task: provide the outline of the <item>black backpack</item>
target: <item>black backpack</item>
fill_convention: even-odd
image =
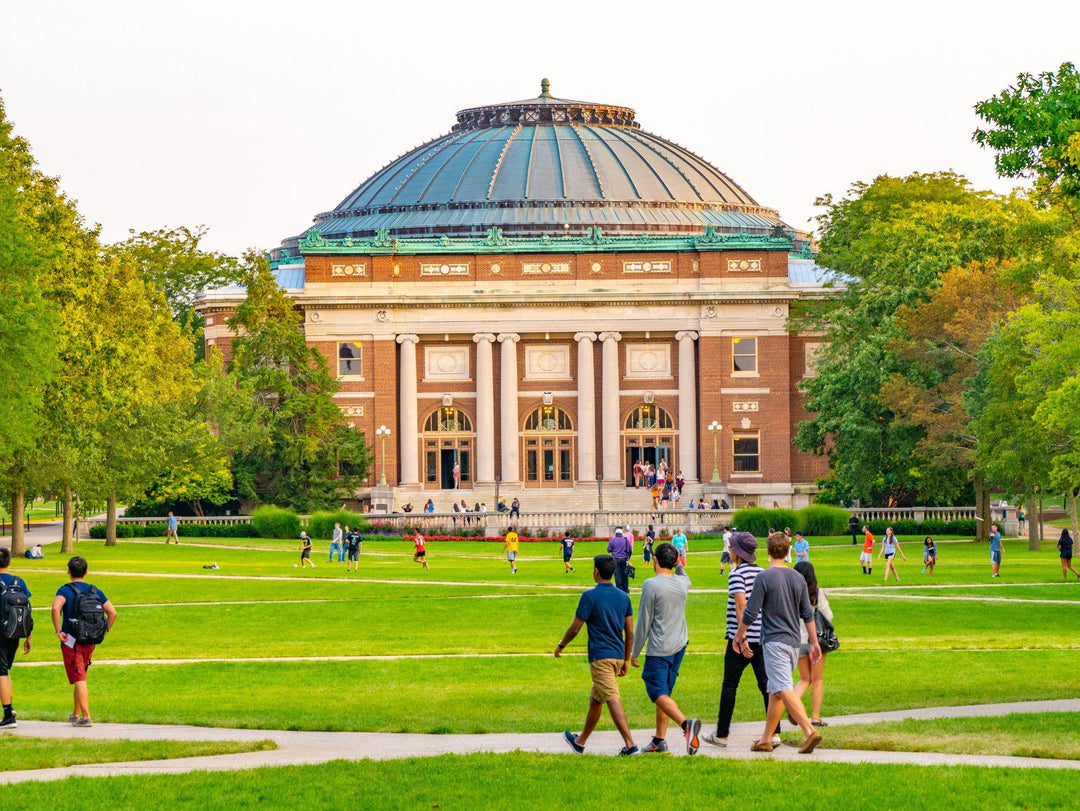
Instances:
[[[11,585],[0,584],[0,637],[11,639],[27,638],[31,635],[33,628],[33,619],[28,595],[21,580],[15,579]]]
[[[96,645],[102,643],[108,630],[103,603],[100,592],[90,584],[74,582],[70,584],[76,595],[72,606],[70,622],[77,645]],[[86,586],[85,590],[78,587]]]
[[[838,650],[840,646],[840,642],[837,636],[833,624],[815,607],[814,612],[815,625],[819,643],[822,653],[830,653]]]

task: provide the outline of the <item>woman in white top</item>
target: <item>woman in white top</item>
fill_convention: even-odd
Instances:
[[[798,660],[799,680],[794,689],[797,697],[801,699],[809,686],[812,694],[812,704],[811,723],[816,727],[828,726],[821,718],[821,708],[823,700],[823,678],[826,656],[823,650],[821,658],[816,664],[811,664],[809,656],[809,638],[804,624],[800,623],[801,641]],[[799,562],[793,568],[806,579],[811,605],[826,619],[833,622],[833,614],[824,591],[818,588],[816,575],[813,565],[808,562]]]

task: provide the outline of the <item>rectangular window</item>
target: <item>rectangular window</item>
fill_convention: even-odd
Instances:
[[[338,378],[354,377],[362,377],[362,350],[361,345],[353,342],[339,342],[337,346],[338,364]]]
[[[733,435],[733,473],[755,473],[760,472],[760,449],[759,434],[755,433],[737,433]]]
[[[757,345],[756,338],[732,338],[733,374],[757,374]]]

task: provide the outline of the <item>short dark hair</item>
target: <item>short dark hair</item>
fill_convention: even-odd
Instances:
[[[614,574],[616,566],[614,558],[610,555],[606,554],[602,554],[594,557],[594,567],[598,573],[601,580],[611,580]]]
[[[88,564],[85,558],[78,556],[73,556],[68,562],[67,566],[69,574],[73,577],[80,578],[85,577],[88,570]]]
[[[11,554],[9,549],[5,548],[0,548],[0,568],[6,568],[10,565],[11,559]]]
[[[671,569],[675,566],[679,559],[679,553],[672,543],[665,542],[658,545],[654,550],[654,555],[660,568]]]

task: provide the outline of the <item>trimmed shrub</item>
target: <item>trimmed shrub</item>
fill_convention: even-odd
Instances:
[[[798,511],[796,529],[805,535],[814,537],[829,536],[839,536],[848,534],[848,521],[851,515],[846,509],[839,507],[815,504],[804,508]]]
[[[961,519],[947,522],[941,531],[944,534],[950,534],[974,537],[977,533],[977,523],[975,519]]]
[[[299,535],[301,528],[299,516],[293,511],[271,505],[266,505],[256,509],[252,514],[252,525],[256,532],[256,537],[275,538],[294,538]]]
[[[255,528],[250,524],[213,525],[180,522],[177,533],[180,537],[203,538],[248,538],[259,537]],[[166,524],[162,522],[145,524],[125,523],[117,524],[117,538],[151,538],[164,537]],[[89,535],[90,539],[104,539],[106,535],[106,524],[99,524],[91,527]]]
[[[750,532],[762,539],[766,538],[769,527],[781,532],[785,526],[795,528],[797,524],[797,516],[794,510],[786,509],[769,509],[757,507],[738,510],[733,517],[733,522],[740,530]]]
[[[306,521],[305,529],[312,538],[325,539],[331,539],[333,535],[334,523],[340,523],[343,529],[347,524],[352,529],[362,533],[367,533],[371,531],[371,524],[363,515],[349,511],[340,509],[332,511],[320,511],[312,513]]]
[[[945,533],[946,524],[943,520],[937,519],[928,519],[923,521],[920,527],[920,534],[933,536]]]

